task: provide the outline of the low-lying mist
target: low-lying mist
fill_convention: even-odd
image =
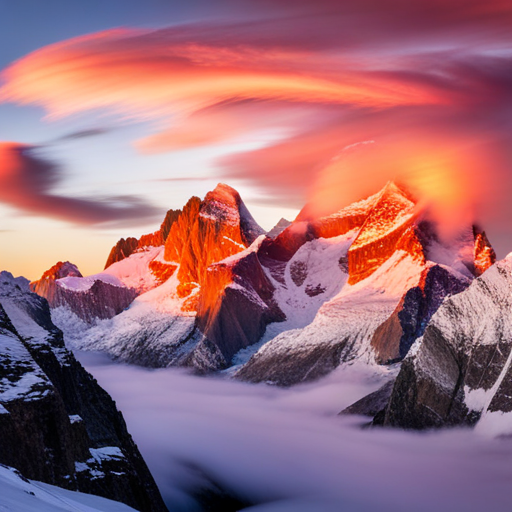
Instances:
[[[367,393],[377,389],[386,375],[376,375],[359,368],[339,369],[319,382],[285,389],[261,385],[250,385],[228,379],[195,377],[176,369],[149,370],[110,362],[104,356],[78,352],[79,359],[116,401],[125,416],[129,429],[147,462],[171,511],[201,511],[192,493],[210,480],[225,491],[254,506],[248,510],[256,512],[329,512],[333,511],[426,512],[497,512],[510,510],[510,492],[512,481],[512,442],[508,439],[491,439],[467,429],[457,429],[438,432],[418,433],[381,429],[361,429],[364,419],[336,416],[339,411]]]

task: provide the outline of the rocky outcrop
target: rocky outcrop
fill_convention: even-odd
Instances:
[[[97,319],[111,318],[125,309],[133,300],[137,294],[133,289],[128,288],[121,282],[113,276],[105,274],[99,274],[83,278],[76,266],[68,262],[60,262],[44,273],[40,280],[31,283],[31,289],[39,295],[47,299],[51,308],[63,306],[68,308],[76,315],[87,323],[92,323]]]
[[[274,239],[275,238],[285,229],[291,225],[291,222],[285,219],[286,218],[281,218],[278,222],[271,230],[267,232],[267,237]]]
[[[457,275],[438,265],[426,266],[422,274],[418,285],[409,289],[403,297],[394,312],[384,323],[379,326],[372,337],[371,344],[375,352],[376,361],[380,364],[390,364],[403,359],[416,339],[423,335],[426,326],[445,298],[463,291],[470,284],[470,280],[462,275]]]
[[[487,237],[485,232],[480,230],[477,226],[473,226],[473,233],[475,241],[474,248],[474,273],[478,276],[482,274],[496,261],[496,254]]]
[[[372,418],[381,413],[386,407],[389,401],[389,399],[393,390],[394,380],[389,380],[376,391],[362,398],[339,413],[341,415],[356,415],[367,416]]]
[[[26,477],[71,489],[115,499],[142,511],[162,511],[166,510],[156,486],[136,446],[127,431],[124,420],[110,397],[83,368],[64,346],[62,334],[52,323],[48,303],[44,298],[30,292],[28,281],[23,278],[14,279],[11,274],[3,271],[0,275],[0,438],[0,462],[20,470]]]
[[[237,192],[227,185],[219,184],[214,190],[208,193],[203,201],[195,197],[189,200],[178,220],[172,226],[165,245],[164,261],[180,264],[177,277],[180,283],[178,294],[182,298],[191,296],[202,286],[206,279],[207,268],[212,264],[240,252],[246,248],[259,236],[264,233],[251,216]],[[193,300],[188,302],[186,307],[192,310],[197,307],[197,302]]]
[[[349,283],[354,284],[366,278],[384,263],[396,250],[400,240],[414,221],[415,202],[401,189],[393,183],[388,183],[379,196],[365,220],[357,237],[351,246],[348,253]]]
[[[105,266],[106,269],[111,265],[128,257],[138,248],[139,240],[134,237],[129,237],[125,239],[121,238],[111,250],[107,259]]]
[[[197,324],[205,339],[201,343],[215,344],[224,361],[223,366],[228,366],[237,351],[259,341],[269,323],[284,321],[286,317],[275,301],[274,296],[275,288],[267,276],[258,258],[256,251],[246,251],[241,254],[212,265],[208,269],[199,301],[197,315]],[[198,351],[204,350],[199,346]]]
[[[464,292],[446,299],[426,327],[423,337],[418,340],[403,363],[382,421],[384,425],[406,428],[421,429],[464,424],[474,425],[476,421],[493,415],[500,419],[512,410],[512,276],[512,264],[510,258],[495,264],[480,277],[474,280]]]
[[[127,239],[121,238],[111,250],[104,268],[106,268],[117,262],[121,261],[137,251],[143,250],[149,247],[156,247],[164,245],[170,230],[173,224],[180,216],[182,210],[177,210],[169,209],[159,229],[153,233],[142,235],[139,239],[132,237],[128,237]]]
[[[67,261],[65,262],[59,262],[43,273],[42,277],[37,281],[31,282],[31,289],[36,293],[47,298],[54,294],[54,289],[55,281],[67,277],[83,277],[77,266]]]

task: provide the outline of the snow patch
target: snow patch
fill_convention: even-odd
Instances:
[[[133,508],[120,503],[96,496],[67,490],[51,485],[25,479],[17,470],[0,464],[0,511],[7,512],[136,512]]]
[[[152,247],[143,251],[132,253],[129,257],[122,260],[111,265],[100,274],[103,275],[107,274],[115,277],[127,287],[135,289],[140,293],[146,292],[158,285],[158,281],[149,268],[150,262],[154,260],[166,263],[170,263],[163,260],[164,246]]]
[[[71,276],[59,279],[55,281],[57,285],[65,289],[77,292],[84,292],[89,290],[97,280],[113,286],[125,288],[125,284],[120,279],[114,275],[109,273],[100,273],[85,277],[79,277]]]

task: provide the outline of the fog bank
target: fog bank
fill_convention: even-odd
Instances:
[[[190,490],[204,483],[205,475],[225,490],[255,505],[250,510],[256,512],[346,511],[441,512],[497,512],[510,510],[510,491],[512,480],[512,442],[507,439],[490,439],[469,430],[460,429],[433,433],[414,433],[381,429],[365,430],[358,428],[363,419],[338,417],[337,413],[355,400],[378,387],[386,375],[372,375],[363,369],[340,369],[319,382],[288,389],[246,384],[220,378],[198,378],[176,369],[150,370],[111,363],[103,356],[87,353],[77,353],[80,360],[114,398],[125,417],[129,429],[154,475],[170,510],[177,511],[201,510],[190,495]]]

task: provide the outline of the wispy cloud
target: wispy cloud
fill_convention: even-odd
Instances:
[[[148,203],[134,196],[84,197],[69,197],[52,193],[52,189],[60,182],[62,176],[58,165],[38,155],[39,147],[4,142],[0,144],[0,201],[10,205],[28,214],[42,215],[81,224],[117,223],[128,220],[133,222],[154,217],[159,211]]]
[[[298,198],[311,200],[322,210],[335,208],[372,191],[389,179],[399,178],[435,204],[440,218],[451,220],[460,219],[459,212],[501,225],[512,215],[510,165],[512,94],[512,7],[508,1],[444,0],[410,2],[387,0],[292,2],[263,0],[237,3],[238,21],[192,23],[153,31],[120,29],[77,38],[37,50],[4,70],[0,100],[44,106],[50,118],[107,108],[126,120],[135,119],[154,120],[155,132],[136,144],[142,152],[169,151],[227,142],[271,130],[265,148],[234,154],[220,162],[219,171],[224,177],[249,178],[285,204],[296,204]],[[375,143],[333,160],[343,147],[374,139]]]

